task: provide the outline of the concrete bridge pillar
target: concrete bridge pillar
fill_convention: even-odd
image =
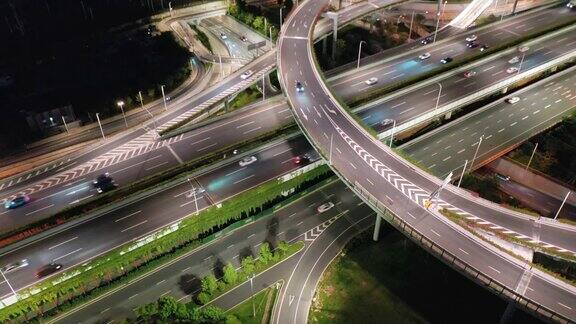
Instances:
[[[324,37],[322,40],[322,55],[325,57],[327,54],[327,37]]]
[[[374,241],[378,241],[379,237],[380,230],[382,219],[383,216],[377,212],[376,217],[375,225],[374,229],[373,238]]]

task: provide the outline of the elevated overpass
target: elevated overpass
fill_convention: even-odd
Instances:
[[[503,213],[502,218],[507,213],[452,186],[447,186],[435,206],[429,209],[424,207],[427,197],[443,184],[440,180],[416,168],[399,157],[392,151],[365,131],[338,102],[322,79],[314,58],[310,37],[318,16],[326,5],[326,1],[305,2],[296,9],[283,27],[278,48],[278,66],[283,88],[298,123],[312,144],[324,157],[340,177],[361,197],[381,214],[377,219],[377,224],[385,218],[432,253],[481,284],[506,297],[515,301],[521,306],[550,320],[569,321],[576,319],[576,311],[569,305],[576,305],[576,289],[538,270],[528,268],[525,263],[499,250],[476,237],[439,214],[435,208],[446,208],[460,215],[477,216],[489,213]],[[298,81],[304,85],[304,92],[297,92],[294,85]],[[291,317],[287,314],[279,319]]]

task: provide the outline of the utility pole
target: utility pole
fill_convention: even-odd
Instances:
[[[437,110],[439,105],[439,101],[441,96],[442,88],[442,84],[439,82],[437,82],[438,86],[439,86],[439,90],[436,103],[434,111],[435,115],[437,115]]]
[[[125,124],[126,128],[128,128],[128,126],[124,110],[123,111],[123,107],[125,103],[121,100],[117,102],[117,105],[121,110]]]
[[[572,191],[568,191],[568,192],[565,197],[560,206],[554,218],[554,220],[556,220],[558,216],[560,213],[560,212],[566,201],[571,192]]]
[[[525,169],[527,171],[529,167],[534,156],[538,146],[538,143],[536,143],[532,153],[528,162]]]
[[[411,34],[413,23],[415,12],[415,10],[413,10],[411,15],[411,19],[409,28],[409,32],[408,41],[412,40],[411,39]]]
[[[99,125],[99,129],[100,128],[103,139],[106,140],[106,138],[104,134],[103,130],[99,116],[99,113],[96,113],[96,117]]]
[[[361,50],[363,42],[365,45],[366,43],[366,42],[362,40],[361,42],[360,40],[358,52],[357,65],[357,70],[360,66],[360,62]]]
[[[479,141],[476,148],[475,153],[471,162],[470,171],[472,171],[473,165],[475,160],[477,156],[478,151],[483,139],[483,135],[481,135],[479,139]]]
[[[464,167],[463,167],[461,175],[458,182],[457,187],[460,187],[461,182],[463,177],[464,176],[468,161],[466,158],[465,162]]]
[[[438,10],[437,18],[437,22],[434,35],[433,42],[434,43],[435,43],[437,36],[439,25],[440,19],[443,14],[445,7],[447,3],[445,0],[441,10],[439,12]]]
[[[69,130],[66,123],[64,116],[61,116],[63,123],[65,127],[67,133],[69,133]]]
[[[391,148],[393,141],[395,130],[396,125],[396,121],[395,118],[393,121],[393,125],[391,134],[389,143],[389,147]]]
[[[166,111],[167,111],[167,107],[165,94],[164,89],[164,85],[161,85],[161,90],[163,98],[163,102],[165,110]]]

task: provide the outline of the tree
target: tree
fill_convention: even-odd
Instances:
[[[197,297],[199,303],[203,305],[207,304],[211,299],[211,298],[210,294],[207,293],[203,291],[204,292],[200,292]]]
[[[261,244],[259,251],[259,256],[260,260],[263,264],[267,264],[271,260],[273,256],[271,252],[269,244],[266,242],[265,242]]]
[[[241,265],[242,269],[244,274],[248,277],[254,273],[255,271],[255,265],[254,258],[251,256],[247,256],[242,260]]]
[[[174,297],[170,296],[164,296],[159,298],[158,303],[158,315],[163,319],[168,319],[172,317],[173,315],[177,313],[178,307],[178,303]]]
[[[136,313],[139,319],[147,320],[152,318],[153,316],[157,314],[158,310],[158,307],[157,302],[153,302],[139,307],[135,309],[135,313]]]
[[[210,274],[202,279],[201,282],[202,290],[208,294],[210,295],[214,293],[218,287],[218,282],[216,278],[213,274]]]
[[[288,251],[289,248],[289,244],[288,243],[284,241],[280,241],[277,248],[278,253],[280,256],[281,257],[285,256]]]
[[[227,284],[231,284],[232,285],[236,283],[238,279],[238,274],[236,268],[230,263],[228,263],[223,269],[223,279]]]
[[[252,25],[256,30],[261,31],[265,31],[265,24],[264,19],[262,16],[259,16],[255,17],[252,23]]]

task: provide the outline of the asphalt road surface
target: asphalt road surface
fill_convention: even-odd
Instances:
[[[1,256],[2,265],[19,260],[28,259],[30,265],[20,270],[8,273],[5,276],[17,291],[36,282],[35,271],[40,267],[53,261],[63,263],[64,269],[70,268],[125,243],[132,241],[191,214],[196,211],[196,203],[190,195],[190,184],[185,182],[157,194],[83,223],[61,232],[8,252]],[[303,137],[297,137],[291,140],[283,141],[253,154],[258,160],[250,165],[242,167],[234,160],[223,166],[198,175],[192,179],[196,187],[204,188],[205,192],[196,196],[199,210],[218,203],[244,191],[257,186],[270,179],[274,179],[300,167],[293,162],[294,157],[307,153],[316,156]],[[9,288],[3,280],[0,284],[0,298],[10,294]]]
[[[224,264],[232,263],[235,267],[240,267],[240,258],[248,255],[257,256],[260,244],[265,241],[275,245],[280,241],[305,241],[306,245],[303,251],[268,271],[273,273],[277,281],[284,273],[288,279],[290,272],[296,265],[300,267],[314,267],[321,271],[328,263],[316,264],[317,247],[322,245],[314,241],[320,237],[325,240],[340,234],[340,230],[349,224],[349,221],[334,222],[339,218],[347,219],[352,212],[356,215],[373,213],[368,207],[361,204],[360,200],[340,182],[336,181],[275,212],[270,216],[243,227],[211,243],[201,247],[139,280],[123,287],[114,293],[87,306],[76,312],[58,320],[59,323],[83,323],[106,322],[134,316],[133,308],[155,300],[160,296],[169,295],[181,300],[189,301],[191,296],[199,291],[200,285],[199,279],[211,273],[220,276]],[[241,287],[238,291],[223,296],[216,303],[221,306],[233,305],[246,297]],[[318,214],[317,207],[327,201],[334,202],[335,208]],[[260,276],[255,281],[255,289],[259,290],[265,284],[258,282]],[[338,251],[342,248],[343,244],[334,244],[332,248]],[[330,222],[330,227],[321,225]],[[299,272],[303,276],[309,272]],[[314,278],[320,277],[316,273]]]
[[[278,48],[278,63],[287,96],[299,123],[305,129],[307,136],[338,172],[358,190],[366,192],[424,235],[468,264],[512,290],[526,287],[528,297],[534,301],[570,318],[576,318],[576,310],[568,305],[576,305],[576,291],[552,280],[541,272],[525,269],[523,264],[486,243],[455,227],[443,217],[424,208],[424,199],[442,183],[438,179],[414,168],[368,134],[332,99],[328,89],[323,83],[313,62],[311,45],[308,41],[315,19],[328,1],[317,1],[302,3],[287,21]],[[441,199],[436,205],[448,208],[459,214],[485,218],[488,214],[497,215],[501,218],[510,218],[511,213],[473,197],[449,185],[442,192]],[[293,86],[297,79],[306,85],[304,92],[297,92]],[[529,280],[522,280],[525,270],[530,272]],[[296,25],[309,27],[296,29]],[[291,322],[281,318],[280,322]]]

